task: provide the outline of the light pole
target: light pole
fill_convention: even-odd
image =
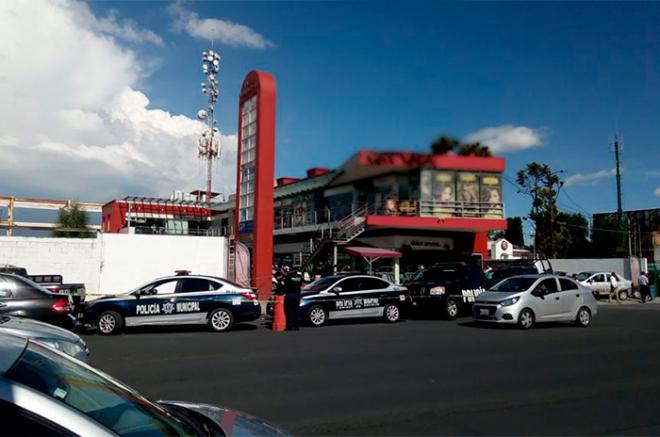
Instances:
[[[198,157],[207,160],[207,178],[206,201],[210,203],[212,190],[212,164],[213,160],[218,158],[219,154],[219,140],[216,136],[219,132],[216,126],[217,123],[214,116],[215,106],[219,93],[217,75],[220,69],[220,55],[212,50],[202,52],[202,68],[203,72],[206,77],[206,82],[201,82],[201,87],[202,93],[208,95],[208,104],[207,109],[198,111],[198,118],[202,121],[206,121],[207,127],[201,135],[198,141]]]

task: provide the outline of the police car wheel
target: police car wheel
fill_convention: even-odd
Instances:
[[[447,319],[452,320],[456,319],[458,315],[459,309],[458,304],[455,300],[451,298],[447,298],[445,302],[444,309],[444,314]]]
[[[212,312],[209,318],[209,327],[214,331],[219,332],[228,331],[231,327],[233,323],[233,317],[232,313],[228,310],[223,308],[219,308]]]
[[[320,306],[314,306],[309,309],[308,315],[308,320],[312,326],[319,327],[325,324],[327,317],[325,310]]]
[[[99,317],[97,321],[98,332],[102,335],[111,335],[119,333],[122,328],[124,323],[123,319],[120,314],[114,311],[107,311],[102,313]]]
[[[393,323],[397,322],[400,318],[400,311],[397,305],[394,304],[390,304],[384,307],[384,317],[387,322]]]

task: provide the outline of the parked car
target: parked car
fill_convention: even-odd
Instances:
[[[82,308],[82,304],[85,300],[86,296],[86,289],[84,283],[64,283],[62,275],[56,274],[46,274],[30,275],[26,268],[6,264],[0,266],[0,273],[9,273],[24,277],[38,284],[42,287],[53,293],[58,294],[70,295],[72,297],[73,313],[76,316]]]
[[[528,329],[538,322],[559,321],[574,322],[579,326],[587,327],[597,312],[597,303],[590,289],[569,278],[552,275],[526,275],[508,278],[497,284],[486,292],[477,297],[473,310],[475,321],[508,324],[517,324],[524,329]]]
[[[0,315],[30,318],[71,329],[75,324],[75,318],[71,313],[71,297],[52,293],[26,278],[14,274],[0,273]]]
[[[285,436],[285,432],[262,420],[246,414],[210,405],[175,401],[152,401],[115,379],[58,351],[23,337],[0,334],[0,415],[3,424],[2,435],[47,435],[114,436],[118,435],[151,436],[159,435],[194,436]]]
[[[87,327],[96,327],[101,335],[117,334],[125,327],[149,325],[168,325],[207,324],[212,331],[228,331],[236,323],[253,321],[261,315],[261,307],[253,289],[240,286],[222,278],[200,275],[190,275],[180,273],[174,276],[159,278],[124,294],[103,297],[86,303],[81,323]]]
[[[437,264],[437,265],[418,271],[411,281],[404,284],[409,291],[415,308],[426,312],[441,315],[448,319],[454,319],[463,311],[469,311],[476,297],[486,291],[486,276],[480,267],[472,264],[458,263]]]
[[[410,304],[406,288],[373,276],[365,275],[348,276],[344,275],[335,275],[320,279],[304,287],[301,294],[301,302],[299,308],[299,316],[302,321],[316,327],[326,324],[328,320],[359,318],[382,318],[386,321],[392,323],[399,321],[403,307]]]
[[[577,274],[577,280],[583,285],[591,289],[596,297],[609,296],[611,287],[610,284],[610,280],[611,272],[584,271]],[[615,273],[615,277],[617,280],[619,287],[619,299],[624,300],[631,296],[632,282]]]
[[[72,332],[55,326],[32,319],[4,316],[0,316],[0,335],[7,334],[19,335],[29,339],[33,339],[65,353],[84,362],[89,363],[89,357],[90,353],[87,345],[79,336]]]

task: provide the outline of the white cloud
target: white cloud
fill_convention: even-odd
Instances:
[[[578,173],[574,175],[568,177],[564,179],[564,186],[585,185],[592,185],[602,180],[612,177],[616,176],[616,169],[612,169],[608,170],[601,170],[596,172],[583,174],[584,173]]]
[[[200,19],[197,13],[187,10],[183,5],[181,1],[176,1],[167,8],[172,17],[174,28],[179,31],[184,31],[196,38],[220,42],[230,46],[247,47],[261,49],[274,46],[274,44],[268,40],[262,35],[245,25],[225,20],[210,18],[204,18]]]
[[[655,197],[660,198],[660,187],[658,187],[654,192]]]
[[[72,17],[79,26],[89,28],[96,32],[113,36],[134,43],[151,43],[160,46],[164,44],[160,36],[149,30],[139,28],[136,23],[129,19],[120,20],[116,12],[111,10],[107,17],[99,18],[93,15],[86,3],[72,2],[68,2],[62,5],[71,11]]]
[[[505,125],[489,127],[473,132],[467,135],[464,140],[467,142],[478,142],[488,146],[495,153],[509,152],[523,150],[533,148],[542,145],[542,134],[540,130],[523,126]]]
[[[122,45],[118,37],[98,27],[98,21],[85,5],[74,0],[54,0],[50,1],[0,2],[0,150],[0,194],[71,198],[105,201],[128,195],[167,196],[175,189],[190,190],[205,187],[205,166],[196,157],[196,141],[204,126],[195,119],[149,107],[149,98],[135,86],[144,76],[145,67],[133,51]],[[227,193],[235,185],[236,135],[221,135],[221,159],[214,175],[214,189]]]

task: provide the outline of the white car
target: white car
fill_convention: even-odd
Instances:
[[[591,288],[592,292],[598,297],[602,296],[609,297],[610,289],[610,280],[611,272],[582,271],[577,274],[577,281],[584,286]],[[624,300],[631,296],[632,282],[624,278],[617,274],[615,274],[619,287],[619,299]]]

